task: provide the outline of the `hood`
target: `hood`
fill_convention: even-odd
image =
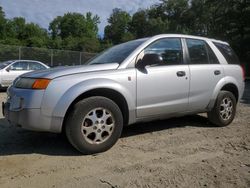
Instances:
[[[31,72],[27,73],[22,75],[22,77],[39,78],[46,78],[53,79],[57,77],[64,76],[72,74],[82,73],[89,72],[97,71],[112,70],[117,69],[119,65],[118,63],[112,63],[108,64],[102,64],[88,65],[74,66],[62,67],[52,68],[44,70]]]

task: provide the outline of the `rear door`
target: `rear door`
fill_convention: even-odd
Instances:
[[[39,70],[43,70],[47,68],[43,65],[37,62],[31,62],[33,61],[29,62],[28,61],[29,66],[29,70],[32,71]]]
[[[185,39],[186,43],[186,48],[188,52],[188,59],[191,79],[190,80],[189,106],[189,111],[202,111],[206,108],[209,103],[213,93],[214,89],[217,84],[224,76],[223,68],[220,64],[216,56],[208,44],[205,40],[191,39]]]
[[[159,64],[152,62],[151,65],[146,66],[145,71],[142,71],[138,69],[136,70],[137,74],[137,117],[145,117],[158,115],[165,114],[169,114],[177,112],[182,112],[187,110],[188,101],[189,81],[189,70],[188,65],[183,63],[183,54],[182,43],[180,38],[164,38],[156,41],[151,44],[147,47],[139,54],[138,58],[142,58],[145,54],[150,53],[158,54],[163,58],[163,63]]]

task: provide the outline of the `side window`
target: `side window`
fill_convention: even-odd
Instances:
[[[207,48],[209,60],[210,64],[219,64],[219,63],[218,59],[213,51],[210,47],[211,46],[207,45]]]
[[[186,39],[186,41],[188,49],[190,60],[190,64],[209,64],[207,51],[206,50],[206,45],[205,41],[201,40],[193,39]]]
[[[20,71],[28,70],[28,63],[23,61],[19,61],[21,62],[17,62],[12,65],[11,66],[10,68],[11,70]]]
[[[45,67],[39,63],[35,62],[29,62],[29,70],[40,70],[45,69]]]
[[[144,49],[144,55],[147,54],[158,54],[162,59],[162,63],[159,65],[172,65],[181,64],[182,62],[182,57],[183,57],[181,41],[179,38],[164,38],[166,39],[161,39],[154,42]],[[153,61],[152,64],[154,64]]]
[[[219,50],[225,58],[227,60],[228,64],[240,64],[240,62],[237,56],[231,47],[228,45],[216,42],[213,42],[214,44]]]
[[[186,39],[186,41],[188,49],[190,61],[190,64],[219,64],[219,62],[216,56],[213,51],[205,41],[196,39]]]

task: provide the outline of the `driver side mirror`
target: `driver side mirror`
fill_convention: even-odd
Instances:
[[[147,65],[149,65],[162,64],[163,62],[163,61],[162,57],[158,54],[145,54],[142,59],[139,60],[136,65],[136,68],[144,70]]]
[[[11,66],[10,66],[5,69],[8,73],[11,69]]]

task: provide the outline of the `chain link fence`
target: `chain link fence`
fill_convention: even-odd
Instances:
[[[43,48],[29,47],[13,46],[9,45],[1,45],[0,43],[0,62],[1,62],[9,60],[35,60],[40,61],[46,64],[51,67],[59,66],[63,66],[80,65],[84,64],[91,58],[96,55],[96,53],[92,53],[75,51],[64,50],[50,49]]]

